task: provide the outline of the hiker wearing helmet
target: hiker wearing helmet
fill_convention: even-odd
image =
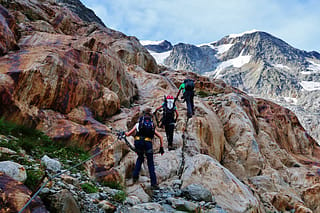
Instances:
[[[159,109],[163,108],[163,116],[161,120],[161,127],[163,127],[164,126],[168,143],[168,151],[173,150],[173,137],[175,124],[179,115],[176,108],[175,104],[175,100],[173,96],[169,95],[168,95],[165,99],[161,106],[160,106],[155,110],[154,115]],[[174,113],[176,113],[176,117],[175,118]]]
[[[144,156],[146,155],[148,167],[151,183],[151,189],[158,189],[157,181],[154,164],[153,155],[153,147],[152,140],[155,134],[160,140],[160,149],[159,153],[163,155],[164,151],[163,146],[163,138],[160,133],[156,130],[154,125],[152,121],[152,116],[150,107],[144,111],[142,116],[139,118],[139,122],[128,132],[123,133],[127,136],[129,136],[135,133],[134,142],[135,148],[138,156],[135,167],[133,173],[133,181],[136,182],[139,177],[139,173],[141,169],[141,166],[144,161]]]
[[[190,79],[185,79],[183,83],[180,85],[179,90],[179,91],[176,97],[178,98],[181,91],[182,89],[183,91],[183,98],[185,102],[186,100],[187,110],[187,117],[190,118],[194,115],[194,80]]]

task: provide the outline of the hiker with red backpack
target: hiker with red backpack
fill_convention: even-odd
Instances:
[[[186,100],[187,110],[187,117],[190,118],[194,115],[194,80],[190,79],[185,79],[183,83],[180,85],[179,90],[177,94],[176,98],[178,98],[181,91],[182,89],[183,91],[183,98],[185,102]]]
[[[158,189],[157,180],[156,176],[155,171],[153,156],[153,147],[152,140],[155,134],[160,140],[160,148],[159,152],[162,156],[164,154],[163,143],[163,138],[160,133],[156,130],[154,125],[152,119],[151,109],[145,110],[143,116],[139,117],[139,122],[128,132],[123,133],[127,136],[129,136],[136,132],[134,139],[134,145],[138,156],[135,167],[133,173],[133,181],[136,182],[139,177],[139,173],[141,169],[141,166],[144,161],[144,156],[146,155],[148,167],[151,183],[151,189]]]
[[[173,150],[173,139],[175,124],[177,120],[179,115],[175,105],[175,100],[173,96],[169,95],[166,97],[165,97],[164,101],[161,106],[157,107],[153,114],[156,116],[156,112],[160,109],[163,108],[163,115],[161,121],[161,127],[164,127],[165,129],[167,139],[168,143],[168,151]],[[175,116],[174,114],[176,114],[176,118]]]

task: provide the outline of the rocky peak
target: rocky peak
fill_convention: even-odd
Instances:
[[[164,60],[164,64],[169,66],[175,69],[180,69],[189,70],[197,73],[201,73],[213,70],[216,68],[217,59],[215,55],[216,51],[208,46],[204,46],[200,47],[194,45],[188,44],[180,43],[176,45],[175,44],[169,56]]]
[[[240,36],[227,36],[223,38],[219,41],[211,45],[215,46],[219,46],[223,44],[232,44],[232,46],[222,60],[226,60],[234,58],[240,55],[240,53],[243,55],[251,55],[253,61],[257,61],[261,60],[265,63],[270,64],[284,64],[292,66],[303,65],[307,65],[308,63],[305,58],[313,56],[309,53],[295,48],[291,46],[284,41],[280,39],[275,37],[268,33],[260,31],[257,31],[252,33],[246,33]]]
[[[169,41],[165,40],[155,43],[153,41],[152,43],[144,41],[142,41],[143,46],[149,50],[157,53],[160,53],[172,50],[173,46],[172,45]]]
[[[89,22],[95,22],[102,25],[102,26],[106,26],[105,25],[99,17],[90,9],[86,7],[82,4],[80,0],[55,0],[59,3],[67,7],[73,12],[79,16],[82,20]]]

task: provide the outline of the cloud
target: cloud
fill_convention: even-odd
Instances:
[[[317,11],[320,6],[320,1],[314,0],[258,0],[192,0],[188,1],[182,0],[159,0],[155,1],[147,0],[131,0],[111,1],[89,0],[81,0],[85,5],[94,10],[107,26],[120,31],[126,34],[135,36],[142,40],[161,40],[166,39],[174,43],[182,42],[194,44],[206,43],[221,39],[224,36],[234,33],[239,33],[253,29],[262,30],[282,39],[296,48],[308,50],[320,50],[320,45],[318,41],[320,30],[318,27],[320,23],[320,13]]]

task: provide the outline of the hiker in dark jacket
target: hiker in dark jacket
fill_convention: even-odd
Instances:
[[[183,83],[180,85],[179,90],[179,91],[176,97],[178,98],[181,91],[182,89],[183,91],[183,98],[186,102],[187,108],[187,117],[190,118],[194,115],[194,80],[190,79],[185,79]]]
[[[156,189],[158,188],[154,165],[153,154],[153,149],[152,140],[155,134],[160,140],[160,148],[159,152],[163,155],[164,151],[163,146],[163,138],[160,133],[156,130],[154,125],[152,121],[151,109],[149,109],[144,112],[144,115],[139,118],[139,122],[128,132],[124,132],[127,137],[135,133],[134,142],[135,148],[137,152],[138,157],[136,163],[133,173],[133,181],[136,182],[139,177],[139,173],[141,169],[141,166],[144,161],[144,156],[146,154],[149,173],[150,174],[151,186],[152,189]]]
[[[161,120],[161,127],[164,127],[165,129],[167,139],[168,143],[168,151],[173,150],[173,139],[175,124],[179,116],[178,112],[175,105],[175,100],[173,96],[169,95],[165,98],[165,100],[160,107],[159,105],[159,107],[154,111],[154,116],[158,110],[162,108],[163,108],[163,116]],[[174,115],[176,112],[176,118],[175,115]]]

